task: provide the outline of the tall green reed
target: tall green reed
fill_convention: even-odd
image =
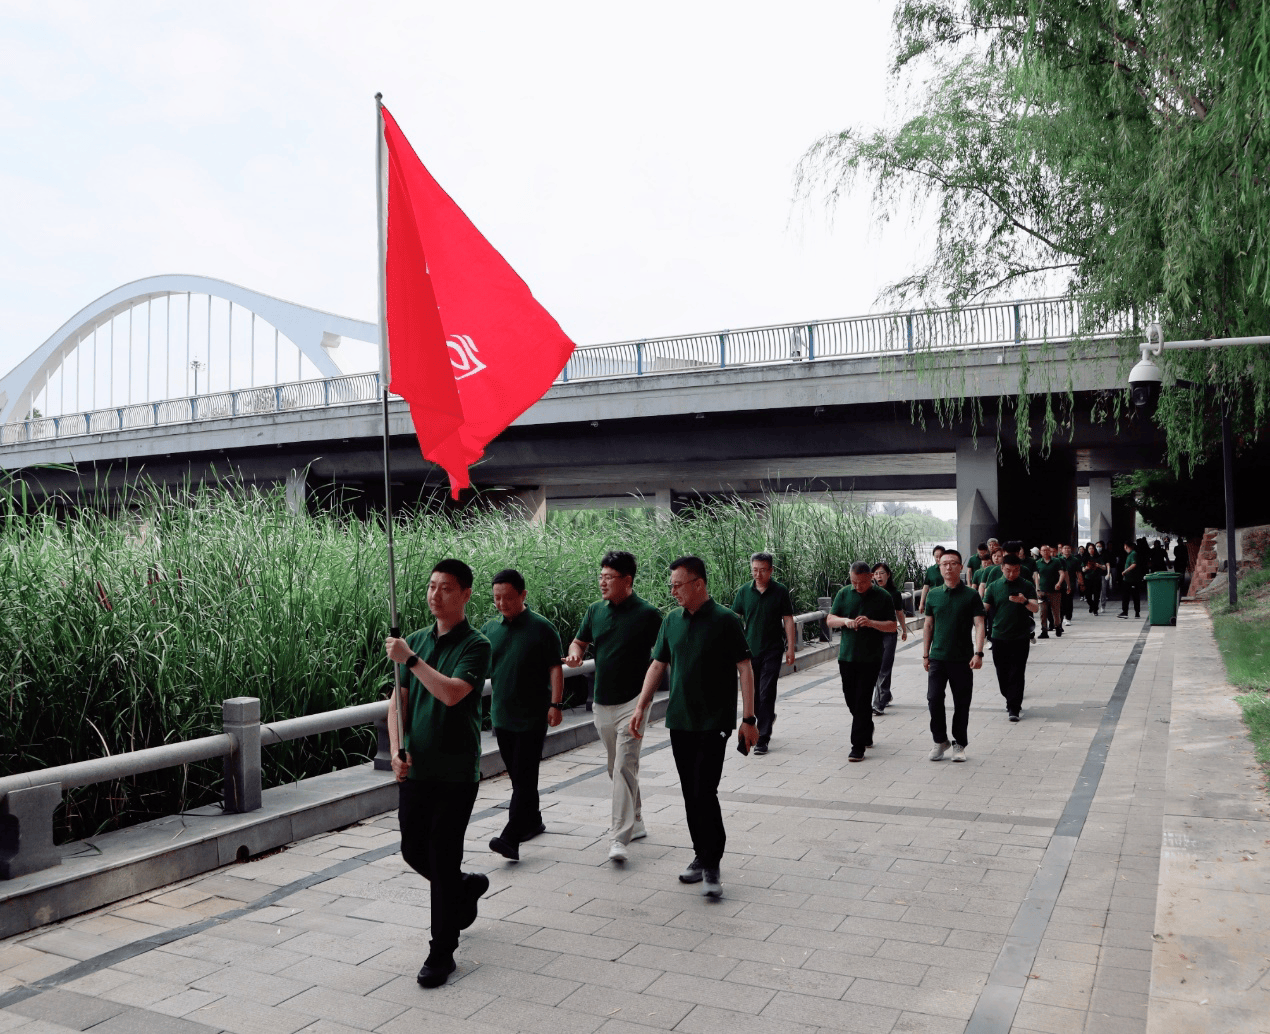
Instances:
[[[382,520],[357,520],[335,509],[297,518],[287,511],[283,491],[138,488],[116,513],[33,504],[17,488],[0,487],[0,775],[194,738],[218,730],[224,697],[258,696],[265,721],[368,702],[382,695],[390,676],[381,645],[387,630],[386,544]],[[847,506],[826,506],[789,498],[762,503],[704,502],[686,515],[668,519],[643,510],[554,513],[540,526],[490,510],[444,515],[419,511],[402,515],[395,524],[399,604],[405,629],[427,626],[426,587],[432,564],[444,555],[466,559],[477,577],[468,616],[477,627],[494,614],[489,580],[500,567],[516,567],[528,580],[530,606],[553,622],[567,644],[597,590],[598,560],[607,549],[628,549],[640,560],[637,591],[664,610],[673,605],[666,588],[667,565],[675,556],[693,552],[706,560],[712,592],[725,603],[748,578],[748,555],[765,548],[776,555],[777,578],[789,585],[798,610],[809,610],[844,583],[851,560],[888,561],[901,581],[919,568],[900,525]],[[56,824],[59,840],[73,839],[218,800],[220,765],[209,763],[68,791]],[[265,749],[265,786],[273,786],[361,762],[374,754],[374,731],[362,728]]]

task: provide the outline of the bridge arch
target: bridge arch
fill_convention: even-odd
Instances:
[[[220,299],[230,304],[230,332],[232,336],[232,306],[236,305],[273,326],[310,361],[322,377],[340,376],[341,371],[329,353],[342,336],[376,344],[380,338],[376,323],[352,319],[293,303],[222,280],[190,274],[168,274],[141,279],[116,288],[81,309],[12,370],[0,380],[0,425],[25,417],[49,382],[49,378],[88,337],[126,312],[161,298],[208,296],[210,328],[210,298]]]

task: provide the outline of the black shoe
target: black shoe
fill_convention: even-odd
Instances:
[[[853,747],[850,752],[848,760],[851,762],[859,762],[863,760],[865,755],[865,748],[861,747]]]
[[[769,747],[765,744],[759,743],[753,749],[753,753],[756,755],[766,755],[769,751]]]
[[[490,883],[488,877],[481,873],[463,874],[462,889],[468,896],[470,900],[466,903],[463,911],[459,917],[459,926],[460,930],[466,929],[472,925],[478,916],[478,900],[488,891]]]
[[[1063,630],[1061,629],[1057,629],[1056,628],[1055,633],[1056,636],[1061,638],[1063,634]]]
[[[1127,619],[1128,617],[1127,613],[1120,613],[1117,618],[1123,619]]]
[[[1037,639],[1048,639],[1049,635],[1048,631],[1044,631],[1038,635]]]
[[[440,957],[430,954],[417,975],[417,983],[424,988],[433,988],[438,987],[445,983],[449,975],[456,971],[457,966],[452,956]]]
[[[704,875],[704,867],[695,854],[692,860],[683,872],[679,874],[678,878],[681,883],[692,884],[702,882]]]
[[[512,861],[518,861],[519,857],[518,844],[500,837],[496,836],[489,843],[489,848],[493,851]]]
[[[1017,713],[1011,713],[1009,716],[1009,721],[1013,723],[1017,723],[1020,719],[1020,715]]]
[[[523,843],[536,837],[546,831],[545,823],[540,822],[536,829],[520,837],[519,842]]]
[[[880,716],[884,714],[884,709],[880,709],[875,707],[871,709],[874,716]]]

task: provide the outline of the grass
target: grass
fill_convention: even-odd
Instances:
[[[154,489],[138,490],[115,514],[28,502],[0,484],[0,663],[0,774],[24,771],[206,735],[220,729],[221,700],[233,696],[258,696],[265,721],[348,706],[381,697],[390,674],[381,649],[388,622],[385,536],[382,521],[362,521],[334,509],[299,519],[288,513],[282,492],[200,490],[178,496]],[[477,579],[468,617],[478,626],[493,614],[489,579],[502,566],[518,567],[530,585],[530,605],[554,622],[567,644],[597,590],[598,558],[609,548],[630,549],[642,565],[636,588],[655,605],[668,609],[667,563],[688,551],[705,559],[715,595],[726,601],[747,578],[749,553],[768,548],[800,611],[841,586],[853,559],[886,560],[901,582],[919,569],[904,529],[889,518],[866,518],[857,510],[791,500],[761,504],[708,503],[688,515],[660,520],[649,511],[552,513],[544,526],[488,511],[451,517],[418,511],[395,522],[399,606],[405,630],[427,625],[426,585],[432,564],[442,556],[460,556],[472,565]],[[218,800],[220,764],[209,763],[66,791],[55,834],[63,842]],[[374,754],[374,731],[363,727],[265,749],[266,787],[358,763]]]
[[[1210,602],[1215,636],[1226,667],[1228,680],[1244,692],[1237,698],[1259,761],[1270,780],[1270,568],[1246,572],[1240,579],[1238,587],[1238,608],[1232,609],[1224,599]]]

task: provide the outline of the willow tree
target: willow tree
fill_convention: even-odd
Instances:
[[[961,304],[989,297],[1062,286],[1086,299],[1086,318],[1093,324],[1130,309],[1159,316],[1169,339],[1270,334],[1270,3],[1247,0],[901,0],[894,17],[894,75],[905,115],[883,129],[851,128],[821,139],[806,154],[799,174],[806,190],[823,187],[831,200],[861,178],[870,181],[883,219],[919,201],[935,206],[936,232],[930,262],[886,291],[894,301]],[[1172,379],[1157,412],[1174,466],[1200,461],[1214,446],[1217,406],[1230,405],[1243,436],[1267,427],[1270,351],[1261,347],[1164,354]]]

